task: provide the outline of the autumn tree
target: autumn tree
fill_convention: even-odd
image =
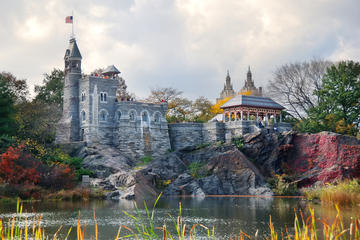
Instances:
[[[199,122],[206,122],[212,118],[215,114],[211,112],[211,108],[213,104],[207,99],[204,97],[202,96],[198,98],[192,103],[192,108],[193,120]]]
[[[219,100],[216,104],[212,106],[210,111],[215,115],[217,114],[221,114],[223,113],[223,109],[220,108],[221,106],[233,98],[231,97],[226,97],[226,98]]]
[[[4,182],[12,184],[35,184],[39,183],[40,179],[40,175],[37,169],[39,166],[39,164],[28,152],[24,151],[23,145],[18,147],[9,147],[7,151],[0,155],[0,177]]]
[[[190,121],[190,116],[192,112],[192,101],[186,98],[180,97],[178,97],[171,100],[168,105],[168,112],[166,116],[167,120],[170,122],[175,122]]]
[[[268,86],[268,94],[280,103],[287,108],[288,112],[298,119],[305,119],[309,114],[309,110],[317,105],[319,101],[319,96],[313,93],[315,91],[319,91],[322,87],[322,80],[327,68],[331,66],[332,62],[321,60],[313,60],[309,62],[293,63],[284,65],[276,69],[273,77]]]

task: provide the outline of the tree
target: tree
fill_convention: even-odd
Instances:
[[[15,133],[15,119],[14,121],[15,111],[14,104],[16,98],[14,93],[12,92],[11,87],[8,81],[1,75],[0,76],[0,135],[11,135]]]
[[[328,61],[320,60],[313,60],[309,62],[293,63],[284,65],[276,69],[274,73],[274,78],[270,82],[268,86],[268,94],[286,107],[291,114],[300,119],[306,118],[309,114],[309,110],[317,105],[319,101],[319,96],[313,94],[314,91],[319,91],[322,87],[322,78],[326,71],[327,67],[331,67],[332,63]]]
[[[169,87],[170,88],[155,88],[151,89],[151,94],[146,100],[147,102],[156,103],[164,102],[169,103],[175,99],[180,97],[181,96],[183,92],[173,88]]]
[[[64,77],[64,73],[62,70],[58,69],[54,69],[50,74],[45,74],[45,79],[44,77],[43,84],[45,85],[39,86],[35,86],[35,93],[37,94],[35,97],[35,101],[38,101],[43,103],[52,104],[56,104],[60,109],[61,111],[63,104],[63,99]]]
[[[194,116],[194,118],[193,116],[194,121],[202,122],[206,122],[212,118],[215,114],[214,115],[211,111],[212,104],[209,100],[204,97],[201,96],[193,102],[192,107],[192,112]]]
[[[211,107],[211,111],[214,115],[223,113],[223,109],[220,108],[220,107],[231,99],[233,98],[231,97],[226,97],[226,98],[219,100],[216,104]]]
[[[37,101],[27,102],[16,105],[17,112],[15,117],[17,125],[17,136],[22,139],[26,139],[29,138],[43,144],[48,144],[53,142],[55,138],[55,127],[57,123],[61,117],[61,110],[57,104],[51,103],[44,103]]]
[[[9,90],[12,94],[14,99],[13,99],[15,103],[18,103],[27,101],[27,97],[29,93],[27,84],[25,79],[18,79],[12,74],[8,72],[2,72],[0,75],[1,81],[3,81],[7,83],[7,86]]]
[[[170,122],[174,122],[189,121],[189,116],[191,113],[192,101],[186,98],[178,97],[169,102],[168,107],[168,112],[166,116],[168,121]]]
[[[322,119],[329,114],[334,114],[339,122],[343,118],[346,124],[350,124],[360,121],[360,63],[351,61],[343,61],[338,64],[331,66],[325,73],[323,80],[322,88],[314,92],[319,97],[319,105],[313,108],[314,117]]]
[[[9,147],[7,151],[0,155],[0,177],[4,182],[12,184],[37,184],[40,180],[40,175],[38,171],[39,164],[31,155],[24,150],[24,146],[20,146],[18,147]]]

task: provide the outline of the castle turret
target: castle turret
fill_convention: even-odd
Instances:
[[[244,87],[239,92],[240,95],[249,95],[262,96],[262,87],[256,88],[254,82],[252,78],[252,73],[249,66],[248,68],[247,77],[245,81]]]
[[[75,38],[70,38],[69,46],[65,53],[64,59],[65,63],[64,95],[63,96],[63,114],[62,118],[59,123],[59,128],[63,128],[58,131],[57,138],[57,142],[65,142],[80,141],[80,127],[79,104],[79,82],[81,79],[81,63],[82,57],[76,42]]]
[[[235,92],[231,83],[231,78],[228,69],[225,81],[224,89],[222,90],[220,94],[220,98],[217,99],[217,102],[227,97],[231,97],[235,96]]]

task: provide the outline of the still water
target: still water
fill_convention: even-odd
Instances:
[[[170,230],[174,232],[174,226],[170,216],[177,218],[179,211],[179,201],[182,205],[182,210],[183,222],[190,226],[200,223],[210,228],[215,227],[215,231],[216,239],[226,239],[241,231],[252,235],[259,229],[259,236],[266,236],[268,232],[268,225],[270,216],[274,224],[277,229],[288,227],[291,232],[294,220],[294,209],[307,212],[308,203],[304,199],[268,198],[222,197],[209,197],[204,199],[188,198],[180,198],[160,199],[156,208],[155,215],[156,226],[161,227],[165,222]],[[90,239],[94,234],[94,229],[93,210],[95,209],[99,232],[99,239],[115,239],[119,226],[124,225],[134,229],[133,221],[122,212],[126,211],[131,214],[136,215],[136,209],[133,202],[124,200],[116,202],[112,201],[66,202],[46,202],[24,203],[24,215],[31,219],[35,214],[42,215],[42,224],[45,228],[45,232],[51,236],[62,226],[60,236],[65,237],[71,225],[75,227],[77,222],[79,211],[81,212],[81,221],[82,227],[86,222],[86,239]],[[11,218],[16,210],[16,205],[12,204],[0,204],[0,218],[5,219]],[[336,215],[336,211],[332,208],[323,208],[318,205],[313,205],[317,216],[324,218],[332,218]],[[343,210],[344,219],[352,217],[358,216],[358,209]],[[198,239],[205,239],[206,233],[199,228],[197,233]],[[141,214],[145,214],[143,202],[137,202]],[[73,228],[69,239],[76,239],[76,228]],[[124,228],[121,235],[129,234]],[[152,201],[147,201],[148,205],[152,208]]]

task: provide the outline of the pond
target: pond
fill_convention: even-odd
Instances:
[[[188,228],[197,223],[200,223],[209,228],[215,227],[215,233],[216,239],[228,239],[235,234],[241,231],[253,235],[258,230],[260,236],[265,236],[268,232],[268,224],[271,215],[272,221],[277,229],[288,227],[291,232],[294,221],[294,209],[303,211],[307,214],[308,202],[300,198],[268,198],[246,197],[208,197],[204,199],[190,198],[168,198],[160,199],[157,205],[155,213],[155,218],[156,226],[161,227],[165,222],[172,233],[174,230],[174,225],[169,214],[176,219],[179,213],[179,201],[182,205],[182,210],[183,222],[187,224]],[[42,215],[42,224],[45,228],[45,232],[51,236],[62,226],[60,235],[63,239],[66,235],[70,226],[76,226],[79,210],[81,213],[81,221],[82,227],[86,222],[86,228],[85,235],[86,239],[91,239],[91,235],[94,236],[94,229],[93,210],[95,209],[99,232],[99,239],[115,239],[119,226],[122,225],[135,229],[132,220],[122,212],[126,211],[130,214],[136,215],[136,209],[132,201],[122,200],[124,201],[55,202],[44,202],[24,203],[24,215],[31,219],[35,214]],[[335,208],[323,208],[319,205],[313,205],[317,216],[324,218],[333,218],[336,214]],[[16,204],[1,204],[0,209],[0,218],[5,219],[11,218],[16,210]],[[342,211],[344,219],[357,216],[359,211],[352,209]],[[198,228],[197,235],[199,239],[206,239],[206,232]],[[141,214],[145,214],[143,202],[137,202]],[[76,228],[73,228],[69,239],[76,239]],[[148,205],[151,209],[153,203],[147,200]],[[128,232],[123,228],[121,236]]]

